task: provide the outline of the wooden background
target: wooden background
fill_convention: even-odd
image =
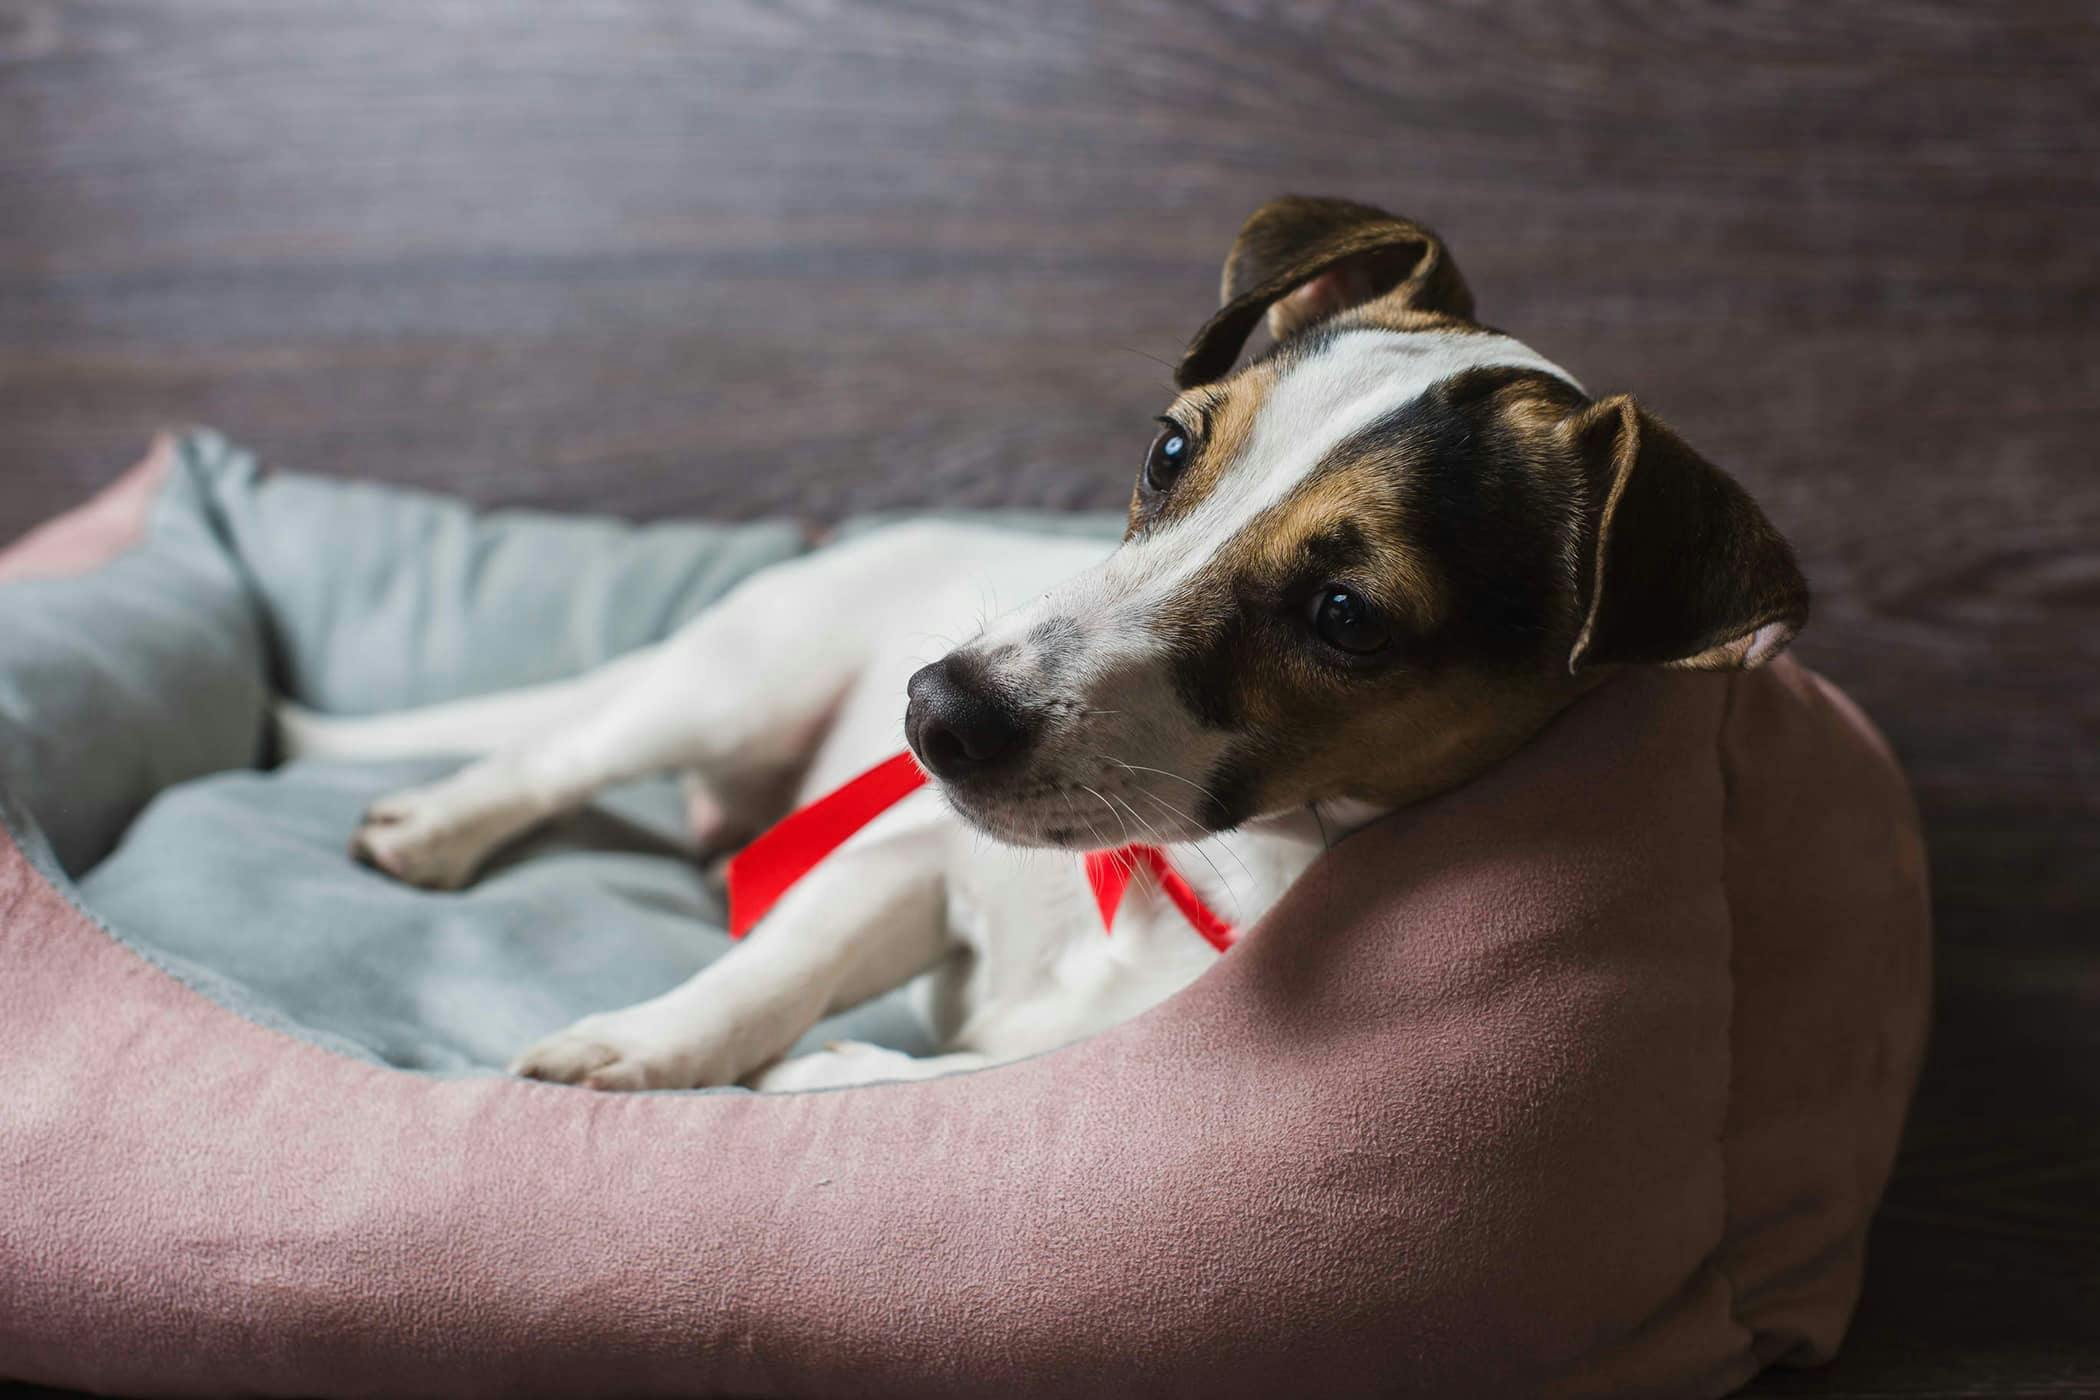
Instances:
[[[835,513],[876,504],[1118,505],[1167,387],[1164,366],[1211,305],[1218,259],[1243,214],[1279,191],[1351,195],[1423,218],[1447,234],[1490,319],[1575,369],[1595,391],[1631,389],[1749,484],[1796,543],[1820,596],[1800,652],[1866,704],[1907,759],[1928,821],[1938,892],[1940,1000],[1935,1046],[1849,1350],[1828,1373],[1766,1381],[1769,1393],[1851,1396],[2100,1394],[2100,355],[2100,7],[2089,3],[1744,3],[1130,4],[396,0],[297,6],[253,0],[0,0],[0,538],[105,481],[163,422],[210,421],[287,467],[441,487],[487,501],[653,513]]]

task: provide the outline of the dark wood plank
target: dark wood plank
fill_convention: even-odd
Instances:
[[[1752,485],[1798,543],[1820,598],[1802,651],[1877,715],[1910,766],[1932,838],[1942,950],[1938,1036],[1852,1342],[1834,1369],[1764,1382],[1774,1395],[2067,1395],[2100,1381],[2100,494],[2092,486],[2100,397],[2100,9],[2082,1],[1691,5],[1542,0],[1493,7],[1115,3],[1078,7],[584,0],[563,6],[388,0],[289,11],[261,0],[0,0],[0,537],[105,480],[163,422],[210,420],[287,466],[461,491],[481,500],[660,514],[836,513],[882,504],[1113,504],[1121,498],[1182,337],[1207,311],[1222,246],[1249,207],[1283,189],[1364,197],[1427,219],[1450,237],[1490,316],[1572,366],[1597,390],[1631,388]]]

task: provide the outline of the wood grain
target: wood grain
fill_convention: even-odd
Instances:
[[[1766,1380],[1766,1393],[1841,1396],[2061,1395],[2100,1392],[2100,492],[2093,488],[2100,395],[2100,8],[2086,3],[1620,3],[967,5],[955,0],[676,3],[672,0],[383,0],[289,9],[260,0],[0,0],[0,538],[105,481],[164,422],[211,421],[286,466],[459,491],[484,501],[664,514],[839,513],[878,505],[1112,505],[1121,501],[1183,336],[1207,314],[1224,243],[1250,206],[1283,190],[1359,197],[1427,220],[1447,236],[1490,318],[1577,370],[1594,391],[1631,389],[1752,486],[1797,543],[1819,599],[1802,651],[1880,719],[1911,769],[1931,835],[1942,956],[1937,1041],[1851,1343],[1828,1372]]]

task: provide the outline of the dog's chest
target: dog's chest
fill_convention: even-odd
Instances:
[[[1109,927],[1105,927],[1079,857],[1065,852],[1019,850],[991,845],[959,828],[948,845],[947,905],[952,934],[965,952],[934,988],[934,1011],[951,1046],[1003,1057],[1037,1053],[1101,1031],[1138,1014],[1196,979],[1222,956],[1143,871],[1132,880]],[[1199,844],[1170,848],[1168,858],[1210,909],[1244,933],[1318,854],[1319,844],[1294,830],[1229,834]]]

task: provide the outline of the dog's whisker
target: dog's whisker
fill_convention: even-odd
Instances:
[[[1115,795],[1112,800],[1118,803],[1124,812],[1128,812],[1132,820],[1138,823],[1149,843],[1156,846],[1170,844],[1161,837],[1156,827],[1144,817],[1124,799]]]
[[[1120,806],[1137,824],[1150,843],[1156,845],[1167,844],[1162,839],[1156,827],[1142,816],[1127,801],[1118,795],[1111,795],[1110,800]]]
[[[1153,773],[1187,785],[1214,803],[1218,801],[1216,795],[1207,787],[1181,775],[1159,768],[1125,762],[1107,755],[1095,755],[1100,759],[1132,772]]]
[[[1171,362],[1147,351],[1131,346],[1119,345],[1114,348],[1146,359],[1168,370],[1170,374],[1174,371],[1175,367]]]
[[[1123,839],[1122,844],[1126,846],[1131,844],[1128,825],[1114,807],[1101,793],[1089,786],[1081,783],[1080,787],[1098,800],[1117,820],[1122,832]]]
[[[1106,844],[1097,822],[1093,819],[1090,813],[1080,813],[1073,803],[1069,791],[1062,794],[1069,810],[1086,821],[1089,834],[1097,844]]]
[[[1241,914],[1237,892],[1222,872],[1201,841],[1192,841],[1185,844],[1207,864],[1219,885],[1233,900],[1235,922],[1239,921]],[[1132,790],[1145,797],[1177,820],[1182,814],[1144,787],[1133,785]],[[1250,884],[1254,883],[1254,877],[1242,858],[1231,847],[1220,844],[1220,849],[1231,855]]]
[[[1240,922],[1242,917],[1237,894],[1200,843],[1191,842],[1185,844],[1205,862],[1219,886],[1233,901],[1233,922]],[[1162,844],[1157,829],[1125,801],[1118,797],[1119,802],[1141,826],[1154,844]],[[1171,815],[1178,817],[1178,813],[1154,796],[1140,788],[1133,788],[1155,802]]]
[[[959,639],[944,633],[928,631],[910,633],[910,640],[915,643],[930,643],[940,647],[943,655],[953,650],[960,644]],[[937,658],[920,653],[912,659],[929,661]]]
[[[1181,782],[1194,789],[1213,802],[1217,801],[1215,795],[1203,785],[1166,770],[1128,763],[1105,754],[1093,754],[1092,759],[1111,764],[1132,773],[1153,773]],[[1187,821],[1187,816],[1149,791],[1142,781],[1130,783],[1131,790],[1141,793],[1179,821]],[[1229,846],[1221,846],[1233,858],[1250,884],[1258,883],[1242,857]],[[1197,840],[1189,839],[1187,844],[1200,846]]]
[[[1131,819],[1136,822],[1150,844],[1157,846],[1163,844],[1156,829],[1148,822],[1126,801],[1118,797],[1111,799],[1118,803],[1122,810],[1128,813]]]
[[[1086,820],[1091,834],[1098,840],[1099,835],[1090,817],[1084,817],[1076,807],[1068,790],[1060,788],[1058,792],[1066,807],[1069,815],[1075,820]]]

